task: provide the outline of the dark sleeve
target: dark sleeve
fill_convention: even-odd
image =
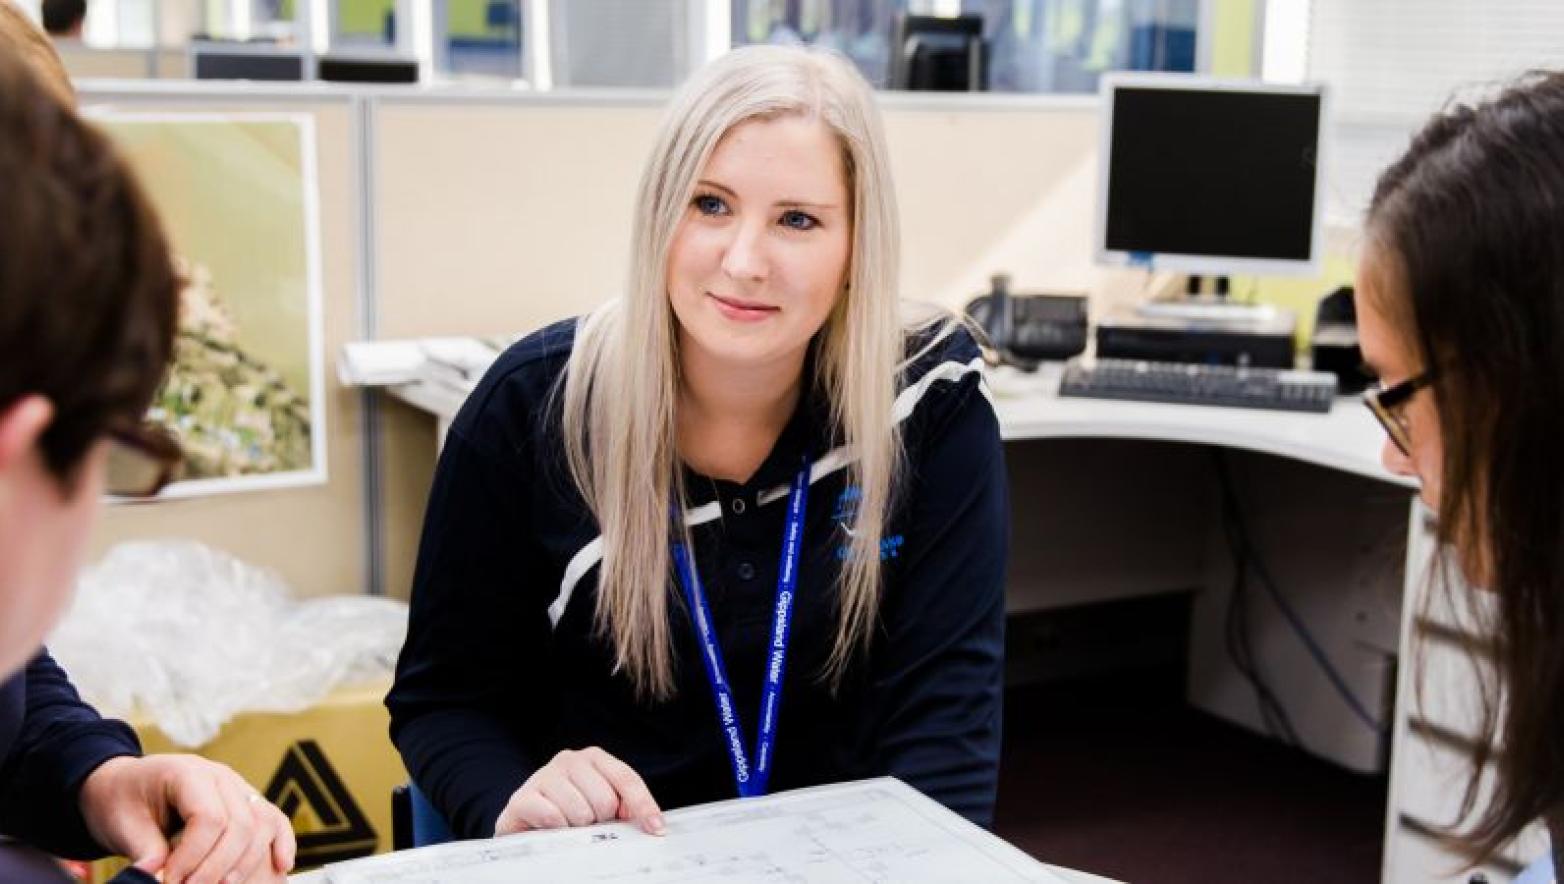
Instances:
[[[526,733],[547,713],[527,690],[546,681],[546,645],[550,632],[542,589],[528,574],[535,568],[522,470],[525,454],[513,448],[499,453],[473,439],[475,420],[460,417],[448,435],[436,471],[425,518],[412,591],[409,630],[386,703],[391,715],[391,735],[416,783],[441,812],[457,837],[489,837],[509,797],[540,765],[524,749]]]
[[[24,715],[19,733],[0,769],[0,831],[55,855],[76,859],[94,859],[107,853],[89,835],[78,804],[82,782],[102,763],[117,756],[140,756],[140,745],[133,731],[124,722],[102,718],[92,707],[83,702],[63,671],[45,651],[33,659],[25,669]]]
[[[882,613],[883,635],[871,661],[877,710],[877,770],[894,775],[981,826],[992,825],[1000,752],[1004,636],[1004,579],[1008,550],[1009,520],[1006,475],[997,419],[973,372],[953,386],[935,385],[926,396],[941,396],[939,426],[929,428],[911,464],[903,513],[894,521],[905,529],[897,554]]]

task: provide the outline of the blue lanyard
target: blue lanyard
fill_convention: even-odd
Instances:
[[[774,761],[774,746],[786,652],[789,638],[811,466],[807,456],[791,487],[774,608],[773,625],[763,691],[760,726],[756,737],[753,770],[744,746],[743,733],[708,604],[691,556],[682,543],[673,544],[674,563],[703,648],[702,659],[713,694],[740,797],[765,795]]]

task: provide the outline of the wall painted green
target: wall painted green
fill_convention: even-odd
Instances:
[[[1255,70],[1259,47],[1255,46],[1255,29],[1258,12],[1255,0],[1212,0],[1213,45],[1211,59],[1211,73],[1216,76],[1229,77],[1249,77]]]
[[[490,29],[487,24],[487,14],[488,0],[448,0],[448,33],[453,37],[475,38],[494,37],[502,37],[506,35],[506,29]]]
[[[341,0],[337,5],[338,27],[341,32],[362,35],[375,35],[384,33],[385,16],[395,11],[396,0]]]
[[[378,34],[383,32],[385,16],[395,10],[397,0],[341,0],[338,5],[339,27],[343,32],[358,34]],[[503,29],[491,30],[487,23],[488,0],[448,0],[446,6],[448,14],[448,34],[453,37],[476,38],[503,35]],[[414,0],[421,3],[427,0]]]

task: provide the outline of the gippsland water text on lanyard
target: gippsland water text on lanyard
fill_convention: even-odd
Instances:
[[[741,797],[766,795],[774,760],[776,731],[786,654],[789,638],[811,467],[807,456],[792,484],[780,560],[770,644],[762,697],[760,725],[756,735],[753,768],[745,748],[742,728],[709,607],[694,564],[693,556],[681,542],[673,545],[674,563],[702,648],[702,658],[715,701],[738,792]]]

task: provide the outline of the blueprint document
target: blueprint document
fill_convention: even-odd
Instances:
[[[327,866],[323,877],[331,884],[397,884],[551,882],[601,882],[605,884],[671,884],[675,882],[757,881],[793,884],[889,882],[1040,882],[1060,884],[1096,879],[1049,868],[894,778],[880,778],[690,807],[666,813],[667,833],[661,837],[647,835],[625,822],[528,833],[484,841],[457,842]]]

